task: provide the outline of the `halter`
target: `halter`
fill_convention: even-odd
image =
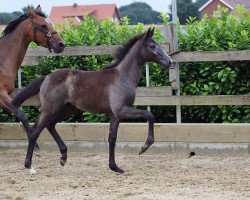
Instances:
[[[57,34],[58,33],[57,31],[49,32],[45,30],[40,26],[34,23],[32,17],[30,19],[31,21],[34,33],[34,42],[39,45],[39,43],[37,41],[36,32],[39,31],[42,33],[44,33],[46,36],[47,43],[47,47],[51,54],[52,50],[51,52],[52,47],[51,49],[51,44],[49,40],[53,34]]]

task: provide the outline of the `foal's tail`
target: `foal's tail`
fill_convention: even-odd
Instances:
[[[47,76],[44,76],[36,79],[30,84],[22,91],[12,100],[12,105],[16,107],[20,107],[21,105],[24,101],[32,96],[36,95],[38,92],[39,94],[40,88],[43,82],[46,77]]]

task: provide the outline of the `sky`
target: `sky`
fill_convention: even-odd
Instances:
[[[32,5],[35,7],[40,4],[42,8],[43,12],[45,12],[48,16],[50,13],[50,11],[53,6],[65,6],[72,5],[76,2],[78,5],[99,4],[103,4],[114,3],[116,4],[118,8],[124,5],[126,5],[130,4],[134,2],[144,2],[151,6],[153,10],[155,10],[159,12],[167,12],[169,11],[168,7],[171,3],[171,0],[140,0],[142,1],[134,0],[8,0],[6,1],[2,0],[0,8],[0,12],[8,12],[21,11],[23,7],[27,6],[28,5]]]

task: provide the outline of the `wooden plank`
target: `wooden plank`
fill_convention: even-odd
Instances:
[[[182,106],[187,105],[185,106],[200,105],[250,105],[250,95],[219,95],[199,96],[192,95],[188,96],[178,96],[158,97],[136,97],[135,105],[149,105],[154,106],[152,105],[159,106],[163,105],[167,106],[182,105]]]
[[[40,64],[39,59],[39,57],[35,56],[25,56],[25,57],[21,65],[22,66],[30,66],[39,65]]]
[[[245,50],[241,51],[218,51],[196,52],[180,52],[172,55],[171,57],[174,62],[189,62],[222,61],[237,61],[250,60],[250,50]],[[31,49],[29,48],[27,53],[21,66],[32,65],[39,65],[39,61],[38,56],[70,56],[93,55],[99,55],[112,54],[117,46],[98,46],[96,47],[67,47],[63,53],[57,54],[47,52],[47,49],[41,48]],[[175,78],[173,73],[171,71],[175,71],[174,66],[170,69],[170,80]],[[169,44],[163,44],[164,48],[168,52],[169,48]]]
[[[150,97],[148,96],[155,97],[164,97],[172,95],[172,91],[170,86],[162,86],[158,87],[138,87],[136,91],[136,95],[139,97]]]
[[[112,55],[116,49],[120,45],[103,45],[101,46],[82,46],[66,47],[64,51],[63,52],[59,54],[51,53],[45,48],[28,48],[26,55],[26,57],[33,56],[74,56],[93,55]],[[169,44],[161,44],[162,48],[167,52],[169,52]]]
[[[171,93],[169,86],[165,88],[157,89],[152,87],[152,91],[150,88],[139,88],[134,105],[165,106],[184,105],[188,106],[197,105],[250,105],[250,95],[218,95],[198,96],[194,95],[180,96],[174,96],[166,95]],[[40,104],[39,98],[37,94],[24,102],[23,106],[39,106]],[[15,96],[17,92],[13,92],[11,96],[13,97]]]
[[[233,61],[250,60],[250,50],[243,50],[241,51],[208,51],[204,52],[200,51],[194,52],[180,52],[173,55],[170,57],[172,58],[174,62],[194,62],[213,61]]]
[[[142,98],[143,99],[149,97],[166,97],[172,95],[172,91],[170,86],[162,86],[160,87],[138,87],[136,93],[137,96]],[[40,101],[38,95],[36,95],[32,97],[31,98],[26,100],[23,105],[26,106],[38,106],[40,105]],[[15,89],[13,93],[10,95],[13,97],[17,95],[18,93],[22,91],[22,89]]]
[[[198,124],[194,123],[184,124],[171,124],[162,123],[158,124],[155,124],[155,142],[186,142],[190,143],[194,142],[201,143],[250,143],[250,124],[245,123],[223,124]],[[70,141],[85,141],[108,142],[108,137],[109,123],[61,123],[56,126],[58,131],[63,140]],[[140,142],[144,143],[147,137],[147,123],[121,123],[118,130],[118,135],[117,142]],[[21,124],[19,123],[0,123],[0,140],[23,140],[27,141],[27,137]],[[38,141],[53,141],[53,139],[45,128]]]

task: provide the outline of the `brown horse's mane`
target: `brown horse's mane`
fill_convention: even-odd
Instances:
[[[2,36],[4,36],[11,32],[23,21],[30,17],[30,14],[26,13],[22,15],[18,18],[8,23],[2,34]],[[45,14],[41,12],[35,11],[36,14],[42,17],[45,17]]]
[[[111,63],[104,66],[103,68],[115,68],[121,61],[128,52],[138,40],[142,38],[145,34],[146,33],[141,33],[143,34],[137,35],[129,40],[129,41],[117,47],[117,48],[114,53],[114,59],[112,63],[111,61]]]

